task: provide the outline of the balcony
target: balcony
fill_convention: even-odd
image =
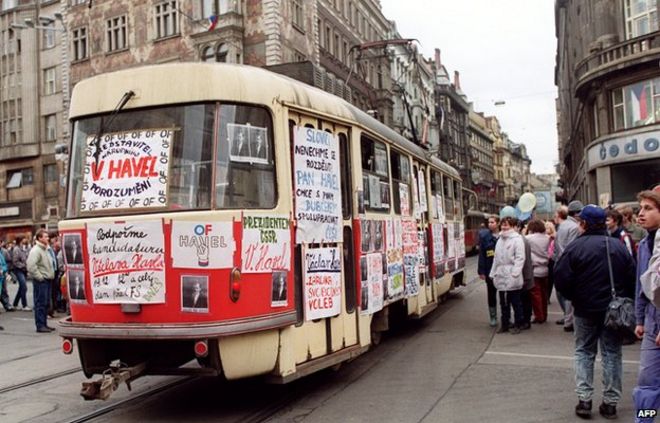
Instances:
[[[576,87],[577,92],[589,82],[593,80],[601,77],[611,72],[617,71],[633,65],[657,60],[660,56],[660,32],[658,31],[648,34],[625,41],[598,51],[588,56],[577,64],[575,70],[575,74],[577,82]]]

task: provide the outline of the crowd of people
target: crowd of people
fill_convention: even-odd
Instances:
[[[36,331],[40,333],[49,333],[55,329],[47,325],[47,317],[55,317],[55,312],[64,313],[68,311],[66,290],[61,288],[62,284],[61,280],[64,273],[64,262],[63,253],[57,233],[50,234],[44,229],[40,229],[32,241],[28,237],[18,236],[13,240],[8,242],[0,239],[0,303],[7,312],[21,311],[34,312]],[[7,286],[11,282],[19,285],[14,300],[10,301]],[[27,298],[28,288],[28,282],[32,282],[34,309],[29,306]],[[5,329],[0,325],[0,331]]]
[[[559,208],[551,221],[532,219],[525,222],[518,221],[518,212],[512,207],[502,208],[499,217],[488,218],[488,226],[480,231],[479,277],[487,283],[490,326],[497,327],[497,300],[500,304],[500,321],[497,333],[519,334],[537,324],[546,324],[551,293],[554,287],[564,317],[556,322],[567,332],[575,332],[575,378],[578,401],[574,412],[581,418],[590,418],[592,408],[594,364],[600,343],[603,372],[603,399],[598,412],[607,419],[617,418],[616,406],[622,395],[622,346],[627,338],[605,326],[605,315],[613,295],[635,299],[636,323],[635,335],[642,340],[638,384],[633,393],[636,410],[658,410],[660,403],[660,315],[649,288],[642,288],[640,281],[653,279],[658,292],[654,294],[660,299],[660,184],[653,189],[639,193],[639,213],[636,218],[631,207],[605,209],[575,201]],[[647,421],[641,416],[637,421]]]

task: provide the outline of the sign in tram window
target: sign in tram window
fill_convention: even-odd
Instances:
[[[391,201],[390,190],[389,171],[387,150],[385,144],[374,141],[363,135],[361,138],[361,156],[363,176],[363,188],[365,195],[365,205],[368,210],[386,211],[389,210]]]
[[[233,124],[229,123],[227,126],[228,139],[230,143],[230,158],[232,161],[253,163],[268,164],[269,158],[269,149],[267,132],[267,128],[257,127],[250,125]]]
[[[342,226],[342,199],[339,162],[339,145],[337,137],[331,133],[311,128],[296,126],[294,130],[294,175],[295,213],[297,221],[296,238],[296,243],[311,243],[342,242],[343,235]],[[380,196],[380,185],[377,190]]]
[[[174,133],[174,129],[147,129],[143,130],[134,130],[103,135],[99,141],[95,134],[86,138],[86,158],[80,211],[86,211],[139,208],[161,208],[167,205],[170,152]]]

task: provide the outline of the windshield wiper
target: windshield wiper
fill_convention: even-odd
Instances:
[[[94,150],[93,157],[94,157],[96,166],[98,166],[99,157],[101,152],[101,140],[102,136],[110,127],[114,120],[118,114],[132,97],[135,96],[135,91],[129,90],[124,94],[115,108],[109,117],[107,124],[102,123],[104,122],[103,118],[100,119],[99,125],[94,143]]]

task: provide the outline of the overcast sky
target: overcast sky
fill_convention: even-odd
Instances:
[[[513,141],[525,143],[532,162],[532,171],[536,173],[553,173],[557,157],[557,141],[554,75],[556,44],[554,28],[554,0],[381,0],[384,16],[395,21],[402,38],[418,38],[420,51],[427,57],[434,57],[434,48],[440,48],[442,60],[452,79],[455,70],[459,70],[461,88],[478,111],[497,116],[503,129]],[[495,106],[494,101],[506,101],[505,105]]]

